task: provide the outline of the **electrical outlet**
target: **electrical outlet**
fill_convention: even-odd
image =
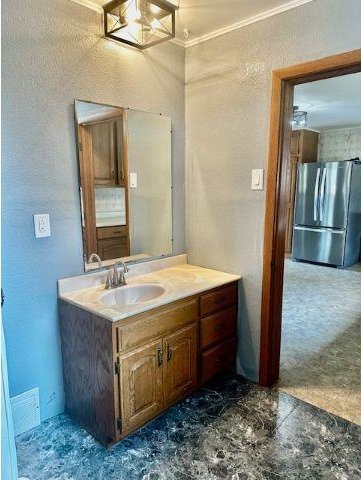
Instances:
[[[42,238],[49,237],[51,236],[50,225],[50,218],[49,214],[37,214],[35,215],[34,216],[34,223],[35,237],[38,238]]]

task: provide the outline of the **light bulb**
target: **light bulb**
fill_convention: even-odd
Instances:
[[[132,23],[141,18],[141,13],[137,6],[136,2],[135,2],[130,5],[129,6],[126,12],[125,16],[128,23]]]
[[[161,10],[161,8],[157,6],[152,4],[151,6],[150,4],[150,9],[151,13],[154,13],[152,14],[157,15]]]
[[[139,33],[140,28],[141,30],[141,25],[138,24],[134,22],[130,22],[126,29],[127,32],[132,35],[135,36]]]

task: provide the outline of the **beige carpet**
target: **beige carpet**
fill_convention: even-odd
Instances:
[[[356,271],[361,273],[361,263],[358,263],[348,268],[348,270],[352,271]]]
[[[285,283],[284,290],[280,380],[279,389],[339,416],[361,425],[361,272],[336,269],[295,262],[287,259],[285,265]]]

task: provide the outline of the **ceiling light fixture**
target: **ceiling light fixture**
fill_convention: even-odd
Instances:
[[[293,114],[292,127],[295,128],[303,128],[307,127],[308,121],[308,115],[306,111],[301,111],[298,106],[294,106],[293,109]]]
[[[104,28],[105,36],[112,39],[140,49],[145,49],[175,37],[175,11],[177,7],[166,0],[113,0],[104,6]]]

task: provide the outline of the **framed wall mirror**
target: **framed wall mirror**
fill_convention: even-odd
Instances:
[[[75,100],[75,109],[79,170],[80,205],[82,225],[84,263],[86,272],[95,268],[99,265],[89,261],[93,252],[99,256],[104,266],[111,265],[117,261],[134,262],[172,254],[173,249],[172,228],[171,120],[168,116],[132,110],[80,100]]]

